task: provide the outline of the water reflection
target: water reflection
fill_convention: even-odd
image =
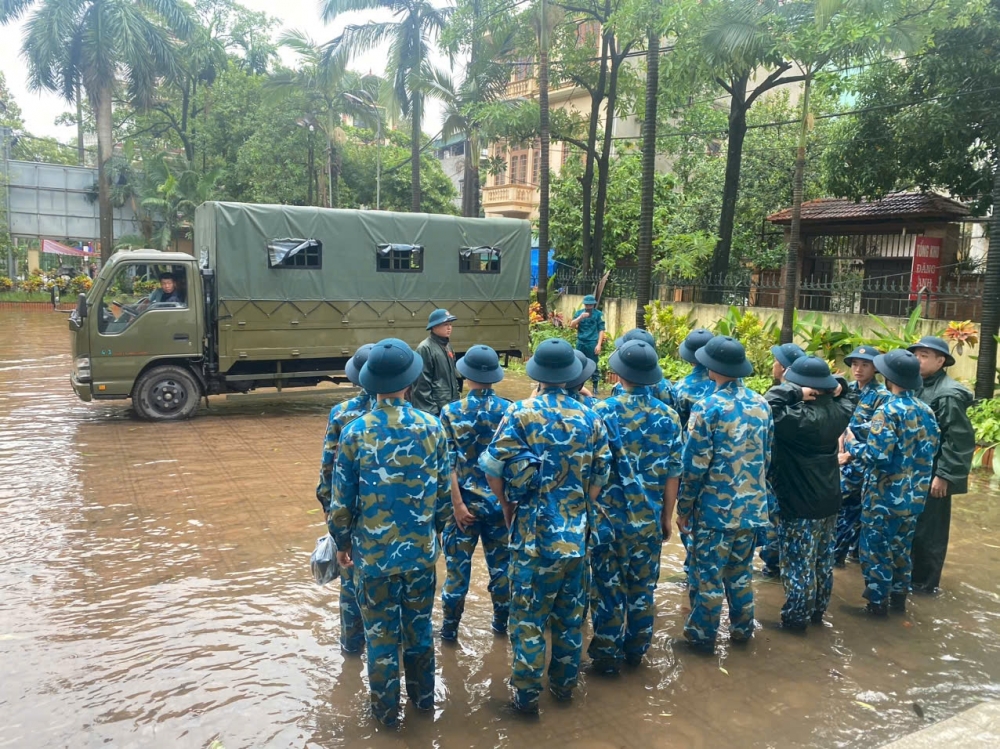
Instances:
[[[306,558],[323,526],[313,494],[325,413],[343,389],[303,397],[214,399],[210,410],[183,424],[150,425],[133,419],[125,403],[81,404],[68,388],[70,362],[64,316],[3,312],[0,348],[0,661],[0,746],[207,747],[214,739],[233,747],[485,747],[785,746],[870,746],[899,736],[987,698],[1000,697],[1000,613],[998,492],[983,481],[956,508],[944,593],[938,598],[913,598],[909,615],[878,622],[855,617],[863,584],[857,565],[838,571],[828,623],[801,637],[773,629],[783,597],[779,583],[757,582],[758,634],[747,646],[723,644],[712,659],[672,651],[668,640],[679,633],[686,609],[678,542],[667,544],[657,601],[657,628],[647,664],[613,681],[584,674],[573,704],[563,707],[543,698],[541,719],[521,720],[505,712],[510,643],[491,634],[485,564],[478,558],[458,644],[438,646],[438,707],[432,716],[407,711],[401,732],[381,730],[368,718],[363,660],[339,654],[336,587],[318,589],[309,578]],[[528,384],[512,376],[501,388],[509,398],[527,394]]]

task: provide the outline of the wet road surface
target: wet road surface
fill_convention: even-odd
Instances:
[[[437,708],[431,716],[407,708],[401,731],[380,730],[368,715],[363,660],[339,654],[336,583],[321,589],[310,580],[307,558],[324,527],[314,492],[326,415],[332,402],[349,394],[344,388],[301,397],[216,399],[189,423],[153,425],[135,420],[126,402],[78,403],[67,382],[71,366],[64,314],[0,312],[0,747],[210,747],[445,747],[873,746],[894,739],[986,699],[1000,698],[1000,491],[979,479],[976,492],[955,501],[951,548],[940,597],[912,599],[908,614],[874,622],[851,614],[863,603],[858,565],[838,570],[828,622],[801,636],[774,630],[783,596],[779,582],[757,581],[757,618],[762,627],[749,645],[721,644],[713,658],[672,651],[668,639],[680,635],[686,605],[677,540],[665,546],[654,643],[644,665],[613,680],[584,674],[572,704],[561,706],[544,694],[540,719],[523,719],[505,713],[510,643],[491,634],[485,565],[478,554],[458,645],[437,644]],[[524,395],[528,384],[513,376],[501,386],[507,396]]]

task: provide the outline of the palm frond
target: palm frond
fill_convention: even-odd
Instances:
[[[378,10],[389,10],[396,11],[396,3],[391,0],[321,0],[322,17],[325,22],[330,22],[342,14],[355,11]]]

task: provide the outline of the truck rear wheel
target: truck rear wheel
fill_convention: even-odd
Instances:
[[[200,388],[196,380],[189,371],[182,367],[174,365],[162,365],[151,369],[141,376],[134,389],[132,399],[134,409],[141,418],[152,421],[164,421],[185,419],[191,417],[197,409],[201,395]]]

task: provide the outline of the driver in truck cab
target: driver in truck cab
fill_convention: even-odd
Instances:
[[[153,291],[148,298],[150,304],[171,302],[179,304],[183,304],[179,291],[176,279],[173,273],[169,272],[164,272],[159,275],[160,288]]]

